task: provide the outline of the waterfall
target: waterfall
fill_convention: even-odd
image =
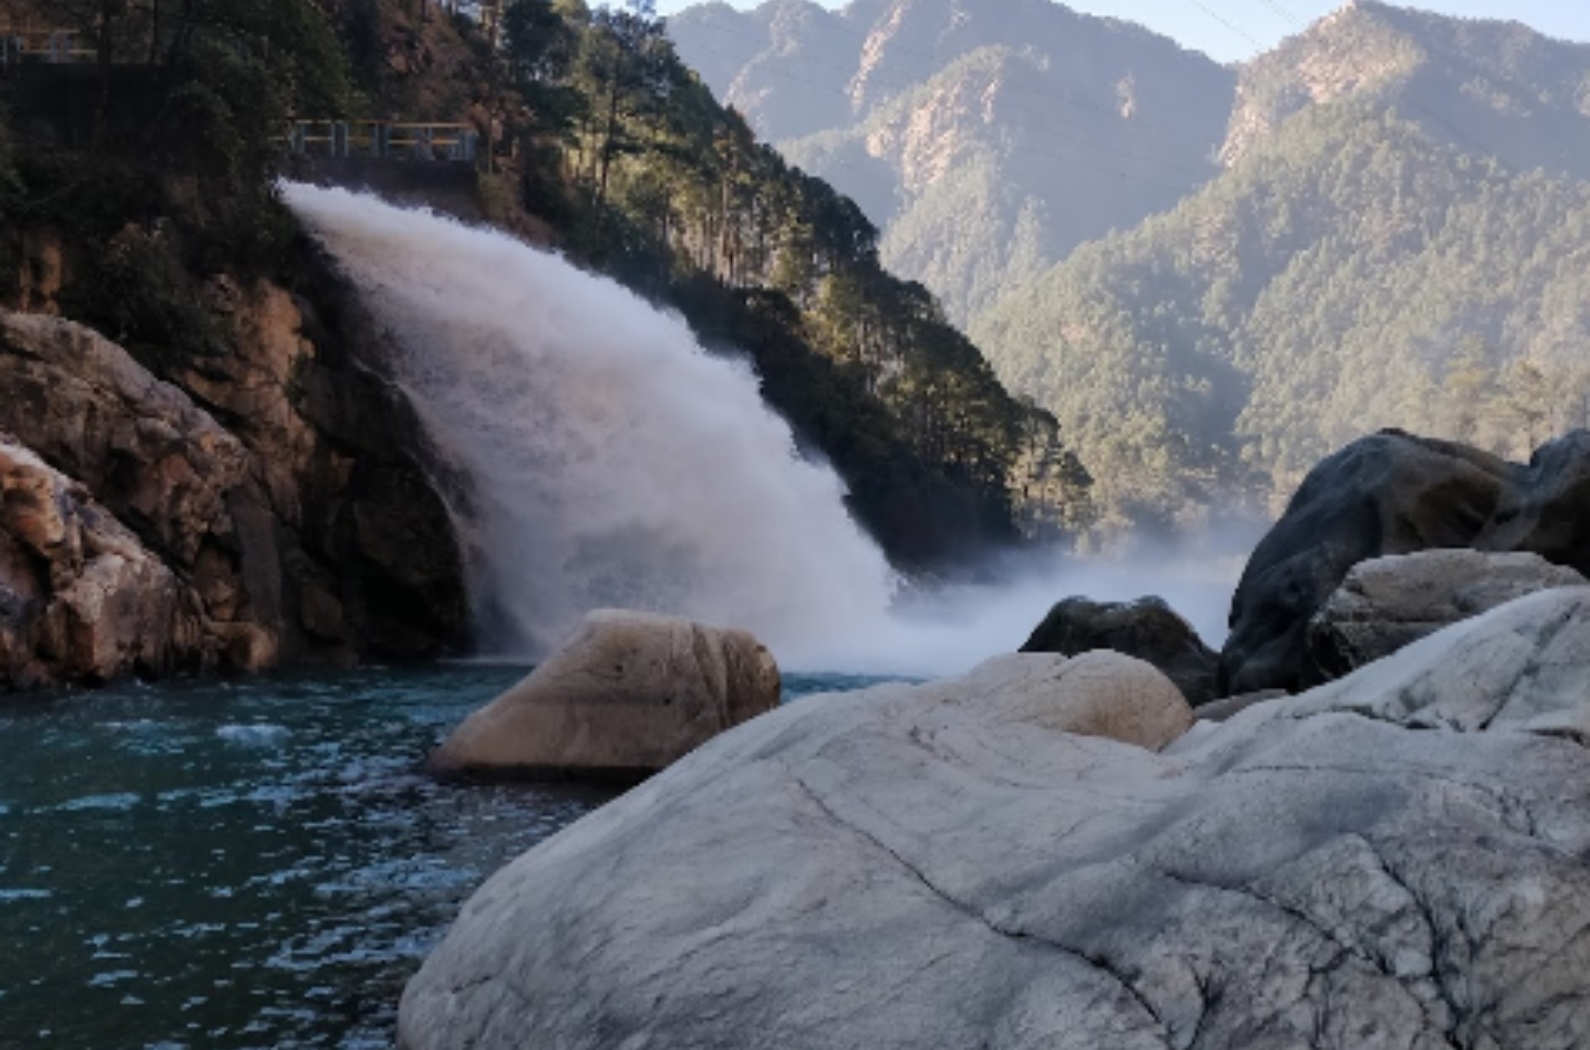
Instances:
[[[502,656],[535,657],[547,650],[588,608],[623,607],[661,611],[750,630],[769,645],[785,669],[924,674],[956,673],[995,653],[1014,650],[1055,600],[1078,593],[1105,600],[1160,594],[1217,643],[1240,562],[1230,562],[1255,536],[1208,537],[1176,549],[1137,549],[1119,560],[1081,562],[1057,552],[1036,552],[1007,567],[1004,584],[943,591],[903,611],[891,606],[898,582],[880,551],[845,512],[842,483],[828,467],[801,458],[788,425],[763,405],[756,375],[745,362],[703,351],[686,324],[619,286],[505,235],[349,192],[288,183],[282,188],[287,202],[339,262],[388,336],[390,377],[406,392],[441,455],[467,482],[467,496],[455,510],[484,642]]]
[[[788,425],[762,403],[757,377],[745,362],[703,351],[687,325],[616,284],[498,232],[472,228],[427,212],[396,208],[370,196],[291,183],[282,187],[287,203],[338,261],[389,338],[391,377],[408,395],[438,449],[468,480],[468,512],[457,514],[485,643],[505,654],[531,657],[545,650],[589,607],[617,606],[673,613],[754,631],[787,664],[833,667],[835,649],[855,649],[858,634],[885,621],[896,580],[885,558],[845,511],[843,486],[831,469],[801,458]]]

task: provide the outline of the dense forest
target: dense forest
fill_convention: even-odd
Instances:
[[[802,0],[771,0],[748,12],[706,2],[673,20],[682,48],[763,126],[790,136],[788,153],[854,190],[883,226],[884,259],[951,302],[1011,389],[1051,411],[1092,476],[1097,528],[1109,534],[1139,525],[1197,526],[1216,513],[1273,511],[1320,456],[1375,427],[1396,426],[1469,441],[1510,456],[1525,456],[1544,435],[1585,422],[1590,380],[1581,349],[1590,337],[1584,246],[1590,242],[1590,46],[1548,39],[1517,23],[1454,18],[1356,0],[1242,66],[1227,70],[1135,27],[1076,15],[1055,4],[972,5],[954,0],[883,0],[826,11]],[[848,71],[836,99],[803,86],[835,63]]]
[[[1131,518],[1195,518],[1222,493],[1250,493],[1258,504],[1284,497],[1319,458],[1368,430],[1388,425],[1471,441],[1508,455],[1526,457],[1536,443],[1567,426],[1589,424],[1590,367],[1582,353],[1590,290],[1583,246],[1590,243],[1590,186],[1537,173],[1517,174],[1461,154],[1395,114],[1350,103],[1309,111],[1252,151],[1224,178],[1166,215],[1080,251],[1037,283],[986,314],[976,329],[1010,381],[1052,407],[1071,427],[1084,457],[1101,479],[1101,500]]]
[[[30,142],[11,164],[0,151],[0,214],[14,229],[65,228],[77,242],[98,245],[62,299],[63,309],[153,356],[172,346],[203,353],[218,331],[196,286],[215,272],[267,273],[290,283],[307,247],[274,196],[273,179],[289,169],[280,130],[294,117],[471,120],[486,139],[480,183],[485,214],[530,231],[574,259],[684,313],[709,345],[753,357],[770,403],[788,417],[811,451],[832,461],[850,487],[852,508],[902,566],[923,568],[980,546],[1086,523],[1090,478],[1061,441],[1053,415],[1008,395],[976,347],[952,326],[924,287],[892,277],[878,262],[878,231],[852,202],[786,162],[683,66],[650,2],[592,8],[577,0],[517,0],[504,4],[446,4],[433,0],[71,0],[61,6],[6,0],[10,16],[77,28],[97,54],[93,66],[58,84],[9,83],[11,136]]]

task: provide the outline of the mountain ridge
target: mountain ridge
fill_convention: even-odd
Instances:
[[[1368,0],[1353,0],[1244,64],[1221,68],[1199,55],[1154,81],[1139,73],[1176,46],[1077,15],[1071,50],[1048,49],[1036,28],[1022,33],[955,0],[877,0],[845,10],[906,26],[872,33],[879,47],[942,55],[952,42],[983,41],[879,102],[847,81],[846,124],[779,144],[795,164],[822,173],[854,197],[881,228],[882,258],[937,293],[1015,391],[1051,411],[1099,485],[1095,493],[1107,523],[1190,522],[1216,506],[1273,504],[1311,460],[1370,426],[1401,425],[1517,453],[1521,433],[1575,419],[1590,381],[1571,352],[1590,338],[1590,290],[1573,271],[1590,249],[1590,44],[1551,39],[1515,21],[1455,18]],[[787,79],[802,76],[793,35],[779,61]],[[1018,8],[1060,21],[1071,12],[1041,0]],[[1112,63],[1108,40],[1149,43]],[[769,113],[780,100],[769,79],[755,105]],[[689,60],[691,16],[675,31]]]

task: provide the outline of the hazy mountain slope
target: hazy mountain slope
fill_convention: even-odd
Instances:
[[[1395,105],[1434,135],[1466,151],[1491,155],[1514,167],[1590,177],[1590,45],[1549,39],[1519,23],[1455,18],[1356,0],[1243,68],[1234,112],[1222,158],[1230,163],[1305,107],[1347,98],[1374,99]]]
[[[687,9],[669,23],[681,54],[713,88],[797,163],[857,200],[884,232],[882,255],[891,269],[924,282],[962,323],[994,295],[1037,274],[1081,243],[1165,209],[1219,171],[1213,161],[1225,137],[1235,86],[1234,74],[1132,24],[1077,15],[1047,0],[1015,0],[994,5],[966,0],[859,0],[838,13],[801,0],[772,0],[745,14],[718,3]]]
[[[1009,385],[1052,409],[1100,485],[1096,497],[1115,514],[1176,519],[1245,491],[1261,497],[1287,491],[1310,465],[1334,447],[1373,428],[1393,425],[1524,452],[1551,427],[1584,420],[1590,329],[1590,185],[1468,157],[1419,125],[1370,102],[1345,101],[1304,111],[1250,147],[1229,173],[1173,210],[1131,231],[1085,247],[1030,286],[986,311],[972,331]]]
[[[1374,427],[1392,425],[1464,438],[1516,454],[1545,427],[1584,420],[1590,310],[1590,47],[1549,40],[1516,24],[1452,19],[1359,1],[1243,68],[1221,177],[1165,215],[1086,247],[976,317],[971,330],[1009,384],[1053,410],[1101,485],[1097,498],[1118,515],[1184,517],[1236,490],[1274,499],[1329,449]]]

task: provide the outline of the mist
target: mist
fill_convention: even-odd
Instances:
[[[283,197],[354,282],[385,337],[390,378],[408,395],[446,467],[466,480],[452,510],[464,547],[481,643],[496,656],[530,661],[546,653],[589,608],[621,607],[670,613],[755,632],[787,669],[926,676],[957,672],[1020,645],[1054,601],[1076,593],[1103,600],[1160,594],[1218,645],[1236,572],[1219,559],[1168,550],[1135,550],[1114,559],[1085,562],[1051,551],[1004,559],[988,573],[1000,583],[909,590],[844,508],[844,485],[830,467],[801,458],[789,426],[763,404],[756,375],[743,360],[704,351],[681,318],[658,310],[618,284],[502,234],[346,191],[286,183]]]

